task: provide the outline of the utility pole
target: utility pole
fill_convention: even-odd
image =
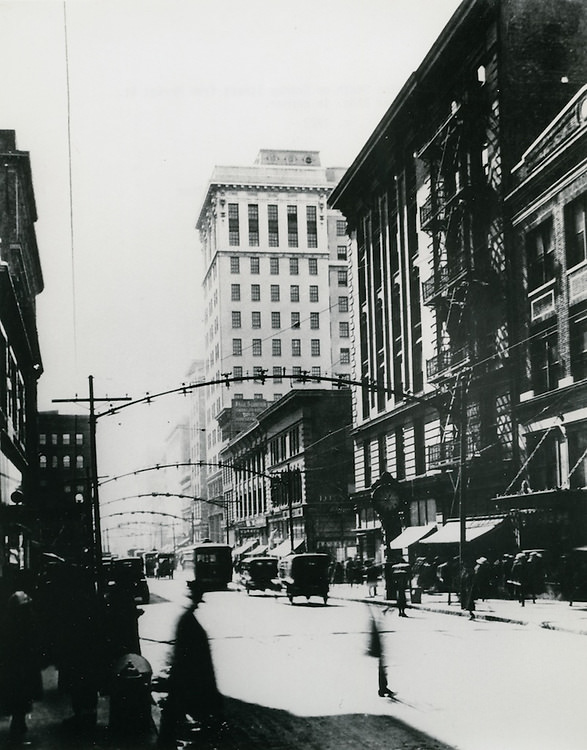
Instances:
[[[89,418],[90,438],[91,484],[91,503],[93,523],[93,561],[95,581],[98,594],[103,594],[102,555],[101,525],[99,501],[99,480],[97,462],[96,431],[97,420],[100,415],[96,413],[95,402],[107,402],[130,401],[131,397],[96,398],[94,394],[94,379],[92,375],[88,376],[89,390],[88,398],[52,399],[56,403],[89,403],[90,414]]]

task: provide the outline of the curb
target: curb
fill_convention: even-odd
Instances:
[[[587,636],[587,630],[557,625],[547,621],[543,621],[538,623],[533,623],[526,620],[489,613],[475,612],[475,620],[480,620],[494,622],[500,622],[530,627],[534,626],[546,630],[562,632],[571,634]],[[464,610],[460,609],[456,610],[434,606],[408,603],[406,609],[419,610],[439,614],[465,617],[469,616],[468,610]],[[393,600],[383,600],[361,597],[345,597],[330,593],[329,597],[337,600],[358,602],[396,609],[396,602]]]

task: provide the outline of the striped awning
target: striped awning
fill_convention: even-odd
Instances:
[[[492,531],[504,522],[505,516],[493,516],[466,520],[465,541],[470,542]],[[422,544],[452,544],[460,542],[460,519],[449,520],[448,522],[428,537],[421,540]]]
[[[398,550],[410,547],[411,545],[420,541],[431,534],[438,528],[435,522],[420,526],[412,526],[405,529],[389,543],[389,548],[393,550]]]

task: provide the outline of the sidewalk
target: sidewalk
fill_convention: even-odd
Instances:
[[[576,602],[571,607],[567,601],[539,598],[534,605],[530,599],[522,607],[518,601],[498,599],[476,600],[475,619],[504,622],[537,627],[583,635],[587,635],[587,602]],[[462,610],[456,596],[451,594],[451,605],[448,604],[448,593],[432,594],[422,593],[420,603],[410,603],[408,594],[408,609],[418,610],[469,617],[468,610]],[[333,584],[330,588],[330,597],[334,599],[344,599],[388,606],[395,608],[395,601],[387,601],[383,593],[379,593],[374,597],[369,597],[367,584]],[[384,586],[378,586],[378,592],[384,591]]]
[[[43,671],[43,699],[34,703],[33,711],[27,717],[28,730],[25,743],[11,744],[8,738],[9,717],[0,716],[0,748],[34,747],[38,750],[148,750],[156,746],[156,735],[154,729],[132,740],[113,735],[108,729],[109,717],[109,698],[101,695],[98,702],[98,719],[96,729],[85,736],[67,731],[61,723],[72,714],[69,697],[57,690],[57,672],[52,666]]]

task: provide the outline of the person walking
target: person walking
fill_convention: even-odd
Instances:
[[[519,552],[515,557],[511,572],[511,584],[514,590],[516,599],[517,599],[523,608],[525,606],[525,602],[528,580],[527,582],[528,571],[526,554],[523,552]]]
[[[395,698],[395,693],[388,687],[387,672],[381,635],[378,623],[375,616],[370,609],[370,628],[368,649],[367,654],[372,657],[377,658],[378,662],[378,695],[381,697]]]
[[[474,621],[476,605],[475,602],[477,595],[475,568],[473,568],[469,565],[465,565],[461,573],[462,579],[462,595],[464,596],[463,607],[465,609],[469,612],[469,619]]]
[[[379,576],[380,571],[378,566],[377,566],[374,561],[368,566],[366,573],[366,581],[368,586],[369,596],[373,597],[377,596],[377,587]]]
[[[179,619],[176,631],[175,643],[167,685],[168,693],[163,706],[158,741],[158,748],[176,748],[177,736],[187,715],[200,724],[203,729],[211,731],[219,730],[223,720],[222,696],[218,691],[208,639],[204,629],[195,617],[195,611],[203,596],[203,589],[197,581],[189,581],[188,585],[191,604]]]
[[[5,713],[11,716],[9,736],[11,742],[22,742],[27,732],[26,715],[32,710],[33,700],[42,698],[41,657],[37,629],[33,612],[32,599],[21,589],[10,595],[5,605],[0,630],[0,714]]]
[[[407,617],[406,610],[407,603],[406,594],[406,588],[408,587],[410,570],[410,565],[403,560],[392,565],[392,574],[393,586],[395,590],[396,599],[398,611],[400,617]]]

